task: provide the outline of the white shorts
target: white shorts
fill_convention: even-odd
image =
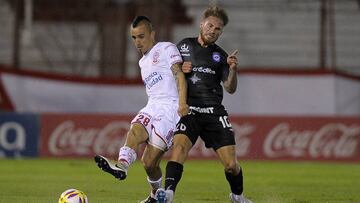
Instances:
[[[149,103],[143,108],[139,112],[134,118],[131,122],[131,124],[136,123],[141,123],[145,127],[147,131],[149,136],[147,143],[163,151],[167,151],[172,145],[173,137],[177,122],[179,121],[180,117],[177,112],[178,108],[178,101],[167,103]]]

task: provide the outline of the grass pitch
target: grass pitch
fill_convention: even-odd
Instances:
[[[78,160],[66,159],[22,159],[18,160],[0,159],[0,203],[55,203],[62,192],[70,188],[78,188],[87,194],[90,203],[135,203],[145,198],[149,192],[149,188],[144,170],[138,161],[130,168],[127,179],[123,181],[116,180],[112,176],[101,171],[92,159],[82,159]],[[256,203],[360,203],[360,164],[304,162],[250,161],[240,161],[244,171],[245,195]],[[226,181],[221,164],[217,161],[202,161],[195,160],[186,162],[182,180],[178,186],[175,199],[175,203],[228,203],[229,186]],[[164,169],[166,161],[162,161],[162,168]]]

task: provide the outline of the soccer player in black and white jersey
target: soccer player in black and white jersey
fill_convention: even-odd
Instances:
[[[200,32],[197,38],[186,38],[181,41],[177,45],[183,59],[182,69],[186,77],[188,88],[188,92],[187,103],[190,107],[190,113],[186,116],[182,117],[177,126],[173,142],[173,149],[171,157],[166,166],[165,189],[158,189],[158,202],[164,202],[168,203],[173,202],[173,198],[176,187],[181,178],[183,170],[183,165],[187,157],[188,153],[199,137],[204,141],[207,148],[211,148],[216,152],[224,167],[225,176],[231,188],[230,199],[232,203],[247,203],[252,202],[243,196],[243,172],[236,159],[234,133],[228,118],[227,112],[222,104],[223,94],[223,87],[228,93],[232,94],[236,91],[237,85],[237,49],[230,56],[220,47],[215,43],[223,31],[224,26],[228,23],[228,17],[224,9],[216,6],[211,6],[204,11],[200,25]]]

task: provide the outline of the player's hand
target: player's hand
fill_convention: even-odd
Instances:
[[[184,103],[180,103],[182,104],[179,104],[178,110],[178,114],[181,118],[182,117],[188,114],[189,112],[189,108],[188,104]]]
[[[184,62],[182,65],[182,69],[183,73],[190,73],[192,70],[192,63],[190,62]]]
[[[235,70],[236,72],[237,66],[238,61],[236,55],[238,52],[238,50],[235,50],[234,52],[227,57],[227,62],[229,65],[230,69]]]

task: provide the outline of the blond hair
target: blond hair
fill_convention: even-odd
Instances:
[[[225,10],[224,9],[219,7],[215,5],[216,6],[211,6],[209,7],[203,12],[202,19],[205,19],[211,16],[216,17],[222,20],[225,27],[226,24],[227,26],[228,20],[229,22],[228,16]]]

